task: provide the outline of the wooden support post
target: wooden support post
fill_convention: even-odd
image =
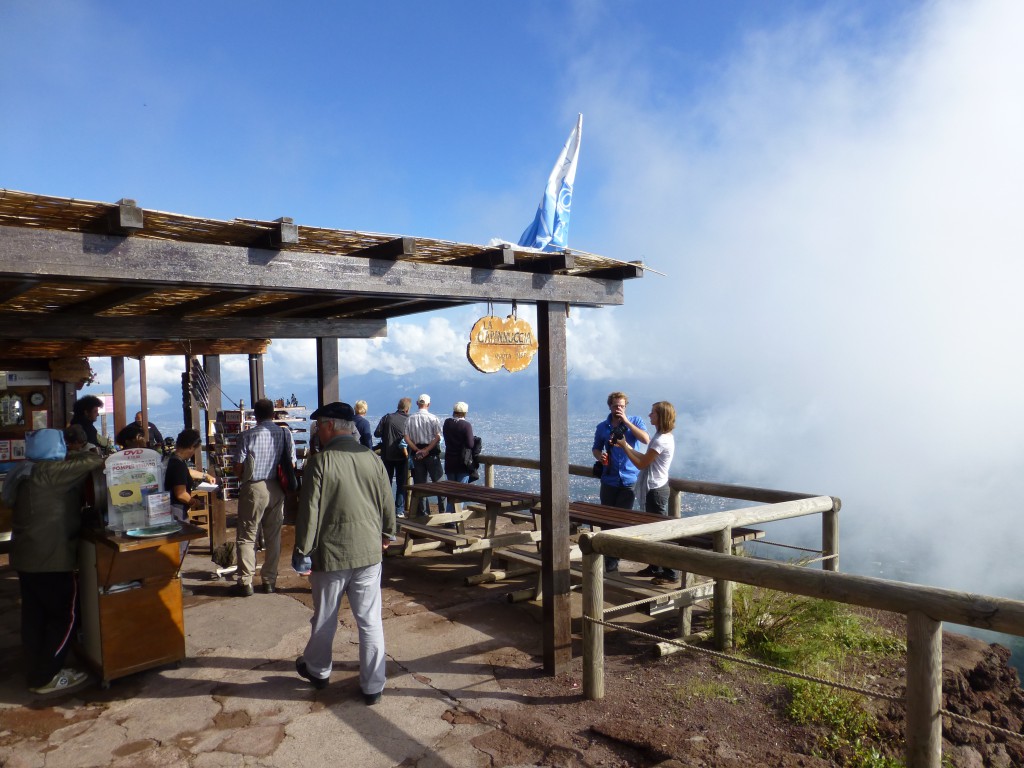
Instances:
[[[340,400],[339,373],[339,362],[338,339],[334,337],[318,337],[316,341],[317,359],[317,379],[318,407]]]
[[[565,303],[541,301],[537,304],[539,355],[539,376],[541,505],[544,512],[542,523],[543,653],[545,673],[557,675],[569,670],[572,652],[571,624],[568,495],[568,444],[564,437],[568,432]]]
[[[604,556],[592,551],[584,553],[582,565],[583,577],[583,694],[589,700],[601,700],[604,696],[604,627],[587,620],[587,617],[603,621],[603,602]]]
[[[688,637],[692,631],[692,617],[693,609],[691,603],[680,608],[679,619],[679,637],[682,638]],[[685,571],[681,573],[681,586],[684,588],[692,587],[695,582],[695,575],[691,572]]]
[[[145,356],[139,356],[139,377],[140,399],[140,410],[142,414],[142,425],[144,440],[147,447],[150,443],[149,422],[147,384],[147,378],[146,361]]]
[[[249,360],[250,396],[253,405],[258,399],[266,398],[263,362],[263,356],[260,354],[255,354],[249,353]]]
[[[200,410],[199,405],[191,391],[186,394],[183,390],[183,400],[187,400],[187,408],[184,409],[184,423],[185,428],[196,429],[201,435],[203,431],[200,424],[199,413]],[[193,355],[186,355],[184,359],[185,371],[189,373],[188,381],[191,381],[191,372],[193,369],[193,362],[198,358]]]
[[[940,711],[942,700],[942,639],[941,622],[932,619],[920,611],[910,611],[907,616],[906,758],[908,768],[941,768],[941,743],[942,727]]]
[[[126,393],[124,356],[111,357],[111,363],[113,406],[113,433],[108,437],[112,440],[127,423],[126,414]]]
[[[674,489],[670,490],[669,507],[669,517],[677,518],[681,518],[681,510],[682,492]]]
[[[217,412],[223,409],[223,397],[220,355],[206,355],[203,359],[203,366],[207,376],[209,405],[208,410],[213,417],[211,420],[215,420]]]
[[[203,360],[203,369],[207,383],[207,404],[203,430],[205,451],[206,455],[204,467],[207,471],[214,473],[216,464],[211,448],[215,436],[211,430],[217,414],[222,408],[223,395],[219,355],[204,355]],[[210,519],[211,531],[213,526],[213,520]]]
[[[839,568],[839,504],[837,499],[834,508],[822,513],[822,552],[824,556],[835,555],[821,562],[823,570],[837,572]]]
[[[484,465],[485,472],[484,475],[484,484],[488,487],[494,487],[495,479],[495,466],[489,463]]]
[[[733,582],[718,577],[715,581],[714,592],[714,624],[715,646],[719,651],[730,650],[733,645],[732,614],[733,590]],[[717,553],[732,554],[732,527],[727,527],[714,533],[714,548]]]

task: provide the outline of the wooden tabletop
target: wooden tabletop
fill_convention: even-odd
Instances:
[[[434,482],[408,485],[408,489],[413,496],[442,496],[455,501],[468,501],[482,503],[489,507],[517,507],[532,506],[540,502],[539,494],[523,491],[518,491],[447,480],[442,480]]]

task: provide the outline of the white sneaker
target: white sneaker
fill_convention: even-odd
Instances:
[[[78,688],[87,683],[89,679],[89,675],[85,672],[70,668],[64,668],[59,671],[48,683],[40,687],[29,689],[34,693],[44,695],[59,692],[67,692]]]

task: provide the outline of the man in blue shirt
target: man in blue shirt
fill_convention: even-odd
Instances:
[[[629,401],[625,393],[616,391],[608,395],[607,402],[610,412],[607,418],[597,425],[593,445],[593,456],[604,465],[601,476],[600,501],[602,505],[632,510],[634,503],[634,486],[640,472],[623,449],[613,445],[613,439],[624,437],[628,445],[635,449],[637,443],[649,444],[650,438],[641,417],[627,417],[626,410]],[[605,557],[605,569],[610,572],[618,570],[618,558]]]

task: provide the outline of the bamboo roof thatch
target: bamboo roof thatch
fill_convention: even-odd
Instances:
[[[269,337],[368,337],[384,334],[390,318],[469,303],[552,301],[592,306],[622,303],[622,279],[641,276],[644,266],[577,251],[541,253],[506,245],[496,247],[302,225],[286,218],[270,221],[251,219],[215,220],[140,208],[132,200],[104,203],[0,189],[0,357],[180,354],[187,345],[192,354],[221,354],[265,351]]]

